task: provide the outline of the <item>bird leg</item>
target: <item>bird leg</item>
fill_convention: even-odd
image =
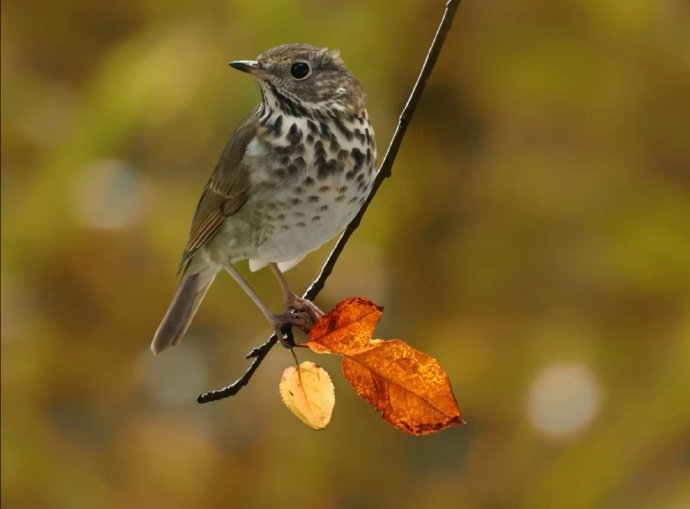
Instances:
[[[275,263],[268,264],[278,280],[283,292],[284,298],[284,310],[283,314],[300,315],[309,321],[307,328],[300,327],[307,332],[324,314],[312,301],[300,297],[291,290],[282,272]]]
[[[252,300],[257,306],[265,317],[273,326],[278,338],[283,342],[284,336],[281,329],[287,325],[299,327],[304,330],[309,330],[313,324],[313,320],[309,314],[301,311],[293,312],[286,309],[281,315],[274,315],[259,296],[237,270],[233,265],[226,265],[225,269]]]

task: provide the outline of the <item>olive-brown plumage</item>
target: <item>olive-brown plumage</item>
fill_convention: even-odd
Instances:
[[[297,297],[288,287],[281,273],[301,261],[304,256],[341,232],[357,212],[368,195],[373,181],[376,155],[373,129],[369,122],[359,81],[346,68],[338,52],[303,44],[291,44],[268,49],[254,61],[233,61],[230,66],[252,75],[260,86],[262,101],[238,127],[227,144],[200,198],[180,267],[182,278],[173,301],[155,335],[151,347],[155,354],[178,341],[186,330],[206,291],[219,271],[224,268],[249,295],[276,329],[286,324],[308,327],[321,313],[313,304]],[[282,314],[273,314],[235,269],[234,263],[249,259],[250,270],[257,270],[269,264],[283,288],[285,304]]]

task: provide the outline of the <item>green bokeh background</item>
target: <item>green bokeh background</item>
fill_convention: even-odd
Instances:
[[[215,1],[123,0],[108,2],[26,0],[2,3],[2,508],[468,508],[678,508],[690,506],[690,37],[690,8],[684,0],[597,1],[587,0],[464,1],[394,167],[317,303],[326,309],[348,295],[367,295],[386,307],[379,336],[401,338],[438,358],[448,371],[468,425],[423,438],[408,437],[392,429],[350,391],[334,359],[298,352],[328,368],[336,384],[336,409],[330,426],[324,432],[309,431],[282,406],[276,389],[282,370],[293,362],[287,350],[275,349],[247,387],[234,399],[200,407],[195,393],[231,382],[246,366],[243,355],[268,334],[264,319],[227,275],[219,276],[182,345],[154,359],[147,345],[175,290],[175,272],[197,198],[230,132],[260,96],[252,80],[226,67],[230,59],[250,58],[280,42],[306,42],[338,49],[365,87],[382,154],[444,7],[440,1]],[[544,431],[529,415],[539,374],[566,364],[586,373],[598,402],[587,421],[560,435]],[[566,382],[546,410],[566,418],[587,396]],[[315,275],[328,250],[324,247],[287,275],[299,292]],[[249,275],[258,292],[276,307],[281,295],[269,272]]]

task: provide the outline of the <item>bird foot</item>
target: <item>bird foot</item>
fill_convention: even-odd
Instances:
[[[314,325],[324,314],[312,301],[295,296],[286,303],[286,309],[282,314],[273,316],[271,321],[282,344],[287,347],[294,347],[290,338],[284,335],[282,329],[287,326],[292,327],[294,326],[300,328],[303,332],[308,333]]]
[[[291,298],[286,303],[286,310],[292,309],[301,312],[308,314],[312,322],[312,327],[318,320],[324,316],[324,312],[311,301],[297,296],[293,294]]]

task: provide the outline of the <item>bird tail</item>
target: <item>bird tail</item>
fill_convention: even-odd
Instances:
[[[186,331],[217,272],[215,268],[206,268],[199,272],[184,274],[171,304],[156,332],[151,345],[152,353],[157,354],[166,348],[177,344]]]

